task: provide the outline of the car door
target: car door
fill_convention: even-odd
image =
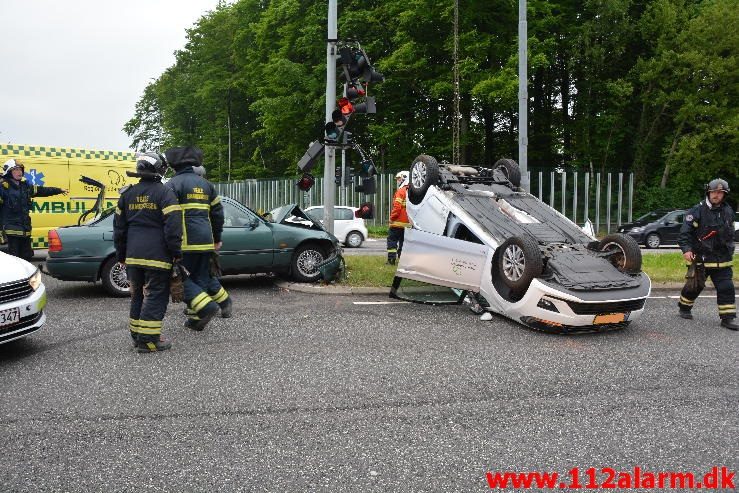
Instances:
[[[685,212],[683,211],[675,211],[666,215],[663,220],[663,224],[660,229],[660,233],[664,244],[676,244],[682,224],[684,220]]]
[[[224,217],[224,228],[222,236],[223,244],[220,251],[220,261],[223,272],[229,274],[256,272],[267,272],[271,270],[274,254],[272,226],[250,210],[233,200],[223,199]]]
[[[334,235],[342,242],[346,241],[346,236],[351,226],[353,215],[351,209],[344,207],[334,207]]]
[[[439,235],[415,229],[406,229],[402,252],[396,272],[396,278],[410,279],[434,285],[479,292],[483,274],[487,271],[485,265],[491,249],[486,245]]]

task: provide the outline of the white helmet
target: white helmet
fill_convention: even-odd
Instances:
[[[397,186],[401,187],[407,185],[409,181],[409,172],[407,171],[399,171],[395,176],[396,181],[400,180],[401,181],[399,185]]]
[[[10,159],[3,164],[3,176],[9,176],[11,171],[16,168],[21,168],[19,169],[24,170],[24,166],[21,162],[14,159]]]

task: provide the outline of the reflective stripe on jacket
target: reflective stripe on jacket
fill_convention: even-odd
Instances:
[[[404,228],[410,227],[410,223],[407,215],[406,204],[408,187],[407,185],[399,188],[394,195],[392,207],[390,215],[389,227]]]
[[[177,197],[182,210],[183,232],[182,251],[187,252],[207,252],[214,251],[214,243],[220,242],[224,222],[223,207],[214,186],[207,180],[194,173],[192,167],[185,167],[179,171],[165,184],[172,189]]]
[[[182,225],[181,210],[174,192],[159,181],[143,180],[122,192],[116,208],[114,220],[114,241],[117,259],[129,265],[147,268],[165,270],[171,269],[173,257],[181,257]]]

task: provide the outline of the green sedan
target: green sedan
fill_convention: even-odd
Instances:
[[[318,266],[328,258],[341,254],[341,248],[336,237],[326,231],[294,204],[284,206],[271,211],[266,219],[231,198],[222,197],[225,220],[219,259],[224,275],[255,273],[274,273],[291,276],[297,282],[314,282],[322,278]],[[99,279],[108,293],[115,296],[128,296],[129,285],[124,268],[115,260],[113,241],[113,208],[107,210],[85,225],[64,227],[49,231],[49,249],[45,267],[51,276],[61,280],[95,282]]]

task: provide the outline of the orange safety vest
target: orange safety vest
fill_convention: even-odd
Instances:
[[[408,219],[406,208],[406,204],[408,185],[399,188],[396,192],[394,196],[392,208],[390,215],[390,220],[389,227],[402,228],[406,228],[410,227],[410,223]]]

